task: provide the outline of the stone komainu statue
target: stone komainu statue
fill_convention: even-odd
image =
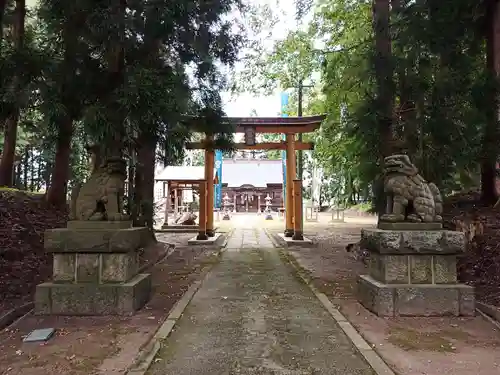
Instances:
[[[120,157],[109,157],[102,161],[99,155],[98,149],[95,145],[94,147],[88,147],[92,157],[92,171],[88,180],[81,186],[74,205],[74,211],[72,214],[72,220],[111,221],[121,221],[129,219],[128,215],[124,215],[122,209],[124,192],[124,188],[126,177],[126,162]]]
[[[407,155],[392,155],[384,159],[384,191],[387,197],[387,206],[386,213],[380,218],[382,221],[395,222],[409,221],[412,222],[442,222],[442,198],[438,188],[435,184],[429,183],[418,173],[418,169],[412,163]]]

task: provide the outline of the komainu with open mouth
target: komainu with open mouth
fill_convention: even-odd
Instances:
[[[87,147],[91,154],[92,171],[90,177],[82,186],[76,198],[71,216],[71,220],[94,221],[124,221],[129,220],[129,216],[123,213],[123,201],[125,180],[127,175],[126,170],[126,162],[120,157],[109,157],[102,159],[99,150],[99,146],[95,145]]]
[[[386,213],[380,217],[380,221],[393,222],[403,222],[405,221],[418,223],[421,222],[429,223],[442,221],[442,198],[439,190],[435,184],[427,182],[420,174],[416,166],[412,163],[407,155],[392,155],[384,159],[384,191],[387,196],[387,206]]]

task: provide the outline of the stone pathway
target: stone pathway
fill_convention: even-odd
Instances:
[[[286,375],[340,374],[344,375],[375,374],[353,347],[351,343],[334,320],[315,297],[307,286],[298,281],[292,270],[282,262],[279,253],[262,229],[254,228],[236,229],[229,241],[220,263],[213,268],[188,306],[147,373],[153,375],[229,375],[233,374]]]

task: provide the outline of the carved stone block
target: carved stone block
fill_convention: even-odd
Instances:
[[[102,265],[102,270],[100,279],[101,283],[125,282],[136,275],[139,267],[138,254],[134,252],[129,253],[121,253],[103,254],[101,255]]]
[[[433,282],[432,271],[433,273],[432,264],[432,255],[409,255],[410,267],[410,284],[430,284]]]
[[[76,255],[76,283],[98,283],[99,279],[100,269],[99,254],[88,254],[82,253]]]
[[[369,275],[363,275],[358,278],[358,299],[363,306],[381,316],[437,316],[452,315],[473,316],[475,312],[475,303],[474,288],[457,283],[457,255],[465,250],[465,233],[442,230],[425,231],[419,230],[398,230],[364,229],[362,233],[360,247],[370,251],[370,262]]]
[[[370,275],[376,280],[386,283],[408,283],[408,256],[404,255],[384,255],[375,253],[370,255]]]
[[[460,232],[444,230],[433,231],[407,230],[394,231],[378,229],[363,229],[361,233],[361,239],[360,246],[368,251],[383,254],[409,254],[460,254],[465,251],[466,243],[464,233]]]
[[[454,256],[441,256],[437,255],[439,256],[434,256],[433,268],[434,276],[434,282],[437,284],[452,284],[457,282],[457,258]]]
[[[76,254],[54,254],[53,265],[53,278],[54,282],[74,282],[76,275],[75,269],[76,263]]]

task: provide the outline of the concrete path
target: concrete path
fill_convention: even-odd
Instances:
[[[188,306],[150,368],[149,375],[228,375],[232,374],[287,375],[308,375],[325,374],[340,375],[375,374],[355,350],[351,343],[334,320],[306,286],[298,280],[291,269],[283,263],[277,250],[261,228],[236,229],[230,238],[220,263],[213,268]]]

